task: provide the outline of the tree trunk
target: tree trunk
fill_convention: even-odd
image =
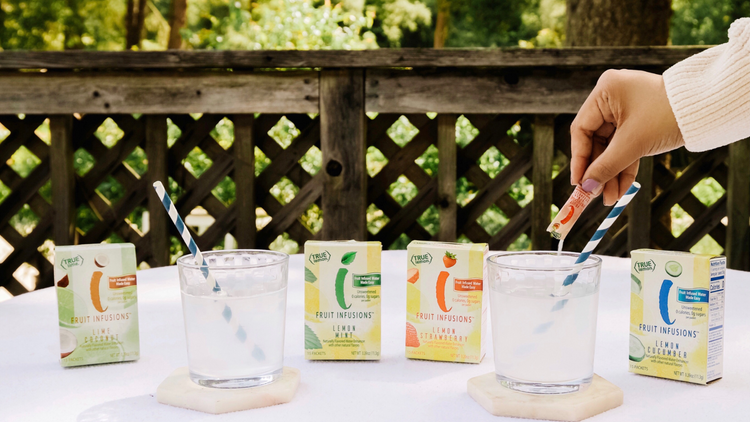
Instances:
[[[672,12],[671,5],[671,0],[567,0],[567,22],[566,41],[569,46],[631,46],[666,45],[669,37],[669,23]]]
[[[128,0],[127,4],[126,25],[126,49],[129,50],[134,47],[140,47],[143,28],[146,12],[146,0]]]
[[[186,18],[187,0],[173,0],[171,6],[170,21],[169,19],[170,31],[167,49],[180,49],[182,45],[182,39],[179,31],[185,26]]]
[[[450,0],[438,0],[437,7],[437,16],[434,34],[434,48],[439,49],[444,48],[448,33],[450,13]]]

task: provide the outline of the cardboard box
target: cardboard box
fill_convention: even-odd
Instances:
[[[485,260],[488,251],[488,244],[474,244],[413,241],[407,247],[407,281],[406,358],[454,362],[480,363],[485,353],[488,296],[484,293],[486,275]]]
[[[381,348],[381,242],[333,241],[307,241],[304,246],[305,258],[305,357],[311,360],[379,360]]]
[[[631,316],[629,362],[629,372],[694,383],[705,384],[723,377],[724,296],[726,258],[722,256],[700,255],[688,253],[640,249],[631,252]]]
[[[61,365],[65,367],[137,360],[139,356],[139,336],[135,247],[131,244],[96,244],[75,246],[59,246],[55,248],[55,261],[54,274],[58,301],[61,353]]]

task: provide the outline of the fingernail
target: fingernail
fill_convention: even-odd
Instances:
[[[584,191],[590,193],[595,191],[600,187],[600,183],[593,179],[586,179],[581,186]]]

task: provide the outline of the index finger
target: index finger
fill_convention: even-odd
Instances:
[[[571,176],[571,184],[580,184],[582,178],[592,159],[594,137],[598,135],[606,139],[614,130],[614,126],[604,124],[614,121],[612,113],[606,100],[603,96],[601,87],[598,83],[582,106],[571,124],[571,160],[570,164]],[[609,132],[599,134],[598,131]]]

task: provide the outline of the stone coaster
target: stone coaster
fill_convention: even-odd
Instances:
[[[195,410],[207,413],[218,414],[245,410],[276,405],[291,402],[299,385],[300,373],[298,369],[289,367],[284,367],[282,376],[274,382],[263,386],[249,388],[229,389],[210,388],[198,385],[190,379],[188,367],[182,367],[177,369],[160,384],[156,392],[156,398],[159,403]]]
[[[623,393],[620,388],[595,374],[592,383],[585,391],[576,393],[549,395],[537,395],[517,392],[504,387],[498,383],[494,372],[472,378],[468,382],[468,394],[486,410],[496,416],[500,416],[561,421],[580,421],[619,406],[623,403]]]

